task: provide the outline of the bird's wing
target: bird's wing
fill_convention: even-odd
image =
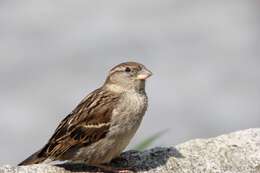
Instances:
[[[109,130],[110,125],[110,121],[112,114],[112,112],[119,99],[119,96],[111,93],[112,92],[101,90],[103,89],[97,89],[81,101],[81,102],[59,125],[47,144],[43,148],[39,154],[39,156],[43,156],[47,157],[58,158],[61,156],[72,147],[79,146],[86,146],[91,144],[105,137]]]

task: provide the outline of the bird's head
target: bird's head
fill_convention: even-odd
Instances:
[[[144,90],[145,84],[145,80],[151,76],[152,72],[148,70],[145,66],[139,63],[135,62],[127,62],[117,65],[111,69],[105,83],[105,86],[107,86],[111,89],[117,91],[137,90]]]

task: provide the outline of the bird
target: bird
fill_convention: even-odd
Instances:
[[[109,164],[113,159],[118,158],[123,151],[127,146],[139,127],[148,106],[148,98],[145,89],[145,82],[153,73],[142,64],[137,62],[124,62],[113,67],[109,72],[103,85],[86,96],[60,123],[49,140],[42,148],[20,163],[18,164],[19,166],[26,165],[43,163],[51,161],[60,161],[83,162],[88,165],[103,168],[102,165]]]

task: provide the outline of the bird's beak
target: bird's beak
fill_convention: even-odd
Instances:
[[[137,79],[142,80],[144,80],[150,77],[151,75],[152,77],[152,72],[146,68],[145,67],[138,73],[137,78]]]

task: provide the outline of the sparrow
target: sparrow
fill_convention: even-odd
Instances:
[[[45,146],[20,163],[19,165],[39,164],[48,161],[60,161],[83,162],[91,166],[102,166],[104,164],[108,164],[113,159],[119,157],[122,152],[127,146],[139,127],[148,106],[148,99],[145,90],[145,81],[153,74],[143,65],[136,62],[126,62],[115,66],[110,70],[107,78],[102,86],[92,92],[83,99],[70,114],[65,117],[58,126],[53,134]]]

